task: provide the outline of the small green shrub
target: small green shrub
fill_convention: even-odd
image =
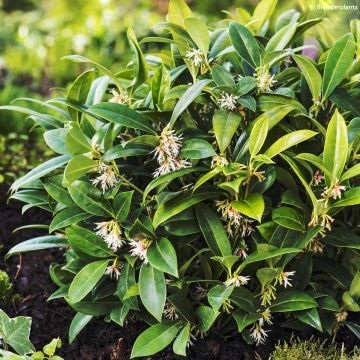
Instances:
[[[64,263],[51,265],[50,275],[59,288],[50,298],[64,298],[77,313],[70,327],[70,342],[94,316],[102,316],[122,326],[127,319],[135,317],[150,325],[134,343],[132,357],[150,356],[173,343],[173,352],[183,355],[195,338],[214,332],[226,336],[238,333],[249,343],[264,344],[275,318],[278,326],[335,334],[340,323],[359,336],[360,326],[347,320],[348,312],[360,312],[360,238],[359,234],[360,202],[359,61],[358,50],[360,21],[352,21],[351,31],[329,45],[319,40],[316,60],[300,52],[310,48],[304,44],[304,32],[319,23],[322,19],[306,19],[298,11],[287,12],[277,19],[274,32],[268,26],[276,0],[261,0],[253,15],[240,11],[211,32],[203,21],[195,17],[183,0],[170,0],[168,22],[159,24],[164,34],[138,41],[132,28],[127,33],[133,61],[115,74],[101,64],[79,55],[66,56],[67,60],[89,64],[106,75],[98,77],[95,69],[86,70],[70,86],[65,96],[44,103],[44,111],[31,117],[44,129],[44,141],[57,155],[13,183],[11,197],[26,202],[25,208],[37,205],[53,214],[49,235],[29,240],[12,248],[7,256],[35,249],[65,248]],[[159,41],[164,47],[162,52],[145,56],[140,45]],[[0,107],[31,113],[31,108]],[[50,106],[58,115],[52,115],[47,111]]]
[[[19,300],[20,295],[16,294],[14,290],[13,284],[12,284],[8,275],[5,271],[0,271],[0,308],[2,308],[9,305],[10,302]]]
[[[354,348],[350,353],[346,353],[344,347],[340,347],[339,345],[333,344],[312,338],[308,340],[303,340],[293,337],[289,342],[279,343],[271,354],[268,360],[360,360],[360,348]]]

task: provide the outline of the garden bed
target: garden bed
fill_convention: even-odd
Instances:
[[[0,267],[8,272],[15,286],[16,291],[21,295],[21,303],[10,305],[6,310],[11,317],[23,315],[32,317],[33,321],[31,339],[36,348],[40,348],[53,338],[60,337],[64,343],[58,354],[68,360],[74,359],[91,360],[124,360],[130,358],[131,348],[136,338],[146,327],[142,324],[131,321],[126,327],[122,328],[113,323],[104,323],[102,319],[94,320],[81,332],[72,345],[68,344],[68,330],[72,319],[75,313],[63,300],[54,300],[47,303],[47,299],[56,288],[49,276],[49,265],[53,262],[60,262],[63,255],[58,251],[44,251],[33,252],[23,255],[22,264],[18,277],[14,280],[20,257],[14,256],[6,262],[0,259]],[[291,330],[274,326],[269,334],[269,339],[265,346],[253,347],[245,344],[240,335],[226,340],[215,337],[197,341],[195,345],[188,350],[188,359],[198,359],[247,360],[254,359],[257,353],[260,359],[267,359],[280,338],[284,341],[291,339]],[[0,188],[0,207],[1,211],[0,238],[4,245],[3,254],[13,245],[26,239],[44,235],[44,230],[22,230],[13,234],[13,230],[21,226],[34,223],[50,223],[50,215],[37,209],[31,209],[21,217],[21,204],[15,201],[7,202],[7,187],[3,184]],[[341,328],[336,339],[339,344],[344,343],[347,350],[352,350],[357,343],[355,336],[346,328]],[[183,357],[174,355],[170,348],[158,354],[146,359],[182,359]],[[359,314],[350,314],[351,320],[360,321]],[[313,333],[301,334],[305,338],[309,338]]]

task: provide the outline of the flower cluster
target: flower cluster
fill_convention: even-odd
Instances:
[[[160,138],[159,144],[154,151],[154,155],[158,162],[159,166],[158,168],[153,174],[154,177],[157,177],[167,173],[191,166],[191,163],[185,159],[180,159],[179,155],[182,144],[181,145],[182,136],[176,136],[174,130],[169,130],[166,126],[162,131]]]
[[[232,111],[236,110],[237,106],[237,102],[236,101],[239,97],[232,94],[225,93],[218,101],[220,108],[226,109],[230,111]]]
[[[274,79],[275,75],[271,75],[267,69],[259,68],[256,74],[254,74],[257,80],[257,85],[259,92],[269,92],[273,91],[271,89],[277,81],[275,80]]]
[[[104,240],[107,244],[113,251],[117,251],[125,243],[125,239],[121,237],[122,233],[121,228],[117,221],[115,220],[110,220],[112,221],[102,222],[96,223],[96,234],[103,238]]]
[[[322,194],[323,197],[327,197],[329,196],[333,198],[334,200],[339,199],[341,199],[342,195],[342,192],[346,190],[346,187],[342,185],[339,184],[339,180],[337,179],[335,183],[332,187],[328,188],[329,187],[325,187],[324,191]]]
[[[94,179],[91,180],[91,183],[96,186],[99,184],[104,194],[107,190],[108,190],[112,188],[118,183],[119,179],[118,179],[114,170],[114,166],[112,165],[108,165],[102,162],[100,162],[98,169],[98,173],[100,173],[100,175]]]
[[[186,59],[191,60],[191,64],[196,67],[199,67],[204,62],[205,58],[204,53],[199,49],[192,49],[191,51],[187,51],[186,55]]]
[[[130,243],[131,250],[130,251],[131,256],[136,256],[140,258],[143,262],[145,264],[149,263],[148,262],[147,255],[147,251],[152,242],[151,240],[147,239],[144,239],[140,240],[131,240]]]
[[[118,93],[115,89],[112,89],[111,92],[113,96],[114,97],[110,99],[109,102],[121,104],[123,105],[127,103],[128,101],[128,96],[123,94]]]
[[[224,283],[224,285],[228,287],[233,285],[237,287],[242,285],[246,285],[250,279],[250,276],[243,276],[235,274],[232,275],[232,276],[227,279]]]

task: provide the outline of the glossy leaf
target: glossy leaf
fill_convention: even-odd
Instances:
[[[292,208],[288,207],[282,207],[274,210],[273,213],[272,218],[274,222],[282,226],[293,230],[300,231],[305,231],[305,227],[304,220],[303,216],[296,210]]]
[[[150,120],[145,116],[135,110],[131,109],[127,106],[116,103],[107,102],[109,103],[101,103],[93,105],[89,110],[93,113],[108,121],[128,127],[143,131],[147,133],[155,133],[152,127]]]
[[[171,119],[170,120],[168,126],[169,130],[170,128],[171,130],[175,123],[178,118],[185,110],[201,93],[204,87],[208,85],[211,81],[212,80],[207,79],[205,80],[200,80],[195,83],[188,88],[179,100],[176,105],[172,113]]]
[[[232,44],[239,55],[243,61],[245,61],[248,65],[254,69],[260,65],[260,53],[258,45],[256,40],[252,33],[244,26],[234,22],[230,24],[229,33]]]
[[[167,323],[160,323],[152,326],[139,335],[134,344],[131,354],[131,358],[139,357],[148,356],[152,355],[162,350],[174,340],[181,326],[181,322],[171,322]]]
[[[298,55],[293,55],[293,57],[297,64],[301,70],[307,82],[311,92],[314,101],[316,101],[319,97],[321,92],[321,88],[322,78],[316,67],[312,64],[313,63],[304,56]]]
[[[207,206],[203,204],[198,204],[195,208],[197,218],[202,233],[209,247],[215,255],[222,256],[226,256],[231,255],[231,248],[230,243],[222,224],[217,215]]]
[[[276,299],[270,307],[272,312],[281,312],[296,311],[314,308],[317,306],[317,302],[310,296],[303,292],[299,292],[294,290],[295,291],[285,291],[278,294]]]
[[[150,246],[147,251],[147,257],[151,265],[160,271],[168,273],[178,278],[178,272],[177,259],[176,252],[173,246],[169,240],[165,238],[160,238]]]
[[[110,205],[107,201],[103,199],[101,191],[96,188],[88,183],[84,181],[77,180],[70,185],[68,189],[71,196],[74,202],[82,209],[91,214],[99,216],[112,216],[112,210]]]
[[[86,315],[81,313],[77,313],[72,320],[70,325],[69,332],[69,343],[72,344],[72,343],[84,327],[92,320],[93,316],[91,315]]]
[[[323,162],[325,167],[329,170],[332,175],[331,180],[327,175],[325,178],[327,184],[334,183],[341,177],[346,162],[347,154],[347,130],[345,121],[337,109],[329,122],[326,134],[324,149]]]
[[[90,263],[83,268],[75,277],[70,286],[69,291],[69,297],[70,301],[76,303],[82,300],[85,296],[89,294],[104,274],[110,259],[101,260]]]
[[[262,195],[261,195],[257,193],[252,193],[245,199],[240,201],[236,201],[232,202],[232,207],[241,213],[260,222],[265,208],[265,204]]]
[[[166,290],[164,273],[158,270],[150,265],[142,265],[140,271],[139,279],[139,283],[140,297],[143,304],[150,314],[152,315],[160,322],[161,320],[166,298]]]
[[[344,78],[349,70],[354,58],[356,47],[352,34],[346,34],[338,40],[336,42],[330,50],[326,60],[323,78],[322,89],[322,101],[328,98],[334,90],[341,82]]]
[[[298,130],[285,135],[279,139],[268,148],[265,153],[269,158],[271,158],[277,155],[291,147],[296,145],[309,139],[317,135],[317,133],[313,131],[309,130]]]
[[[213,127],[215,134],[216,139],[221,153],[224,153],[226,149],[229,145],[242,120],[242,117],[233,112],[230,112],[222,110],[218,110],[214,112],[213,121]]]

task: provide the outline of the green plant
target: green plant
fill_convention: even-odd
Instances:
[[[12,301],[16,301],[19,299],[19,295],[14,293],[14,290],[13,285],[10,280],[8,274],[4,271],[0,271],[0,307],[2,308]]]
[[[284,342],[283,344],[279,343],[271,354],[268,360],[290,360],[288,359],[297,360],[356,360],[360,359],[360,349],[356,347],[351,351],[351,354],[347,354],[343,346],[340,348],[336,345],[318,340],[311,338],[308,340],[302,340],[292,337],[289,343]]]
[[[0,359],[9,360],[64,360],[59,356],[55,355],[56,350],[62,346],[62,341],[58,338],[53,340],[48,344],[44,346],[42,351],[35,352],[35,348],[29,339],[31,328],[32,319],[29,317],[20,316],[15,318],[9,318],[5,312],[0,309],[0,336],[1,344],[4,349],[0,349]],[[9,346],[13,349],[16,353],[9,351]],[[28,356],[31,352],[32,356]]]
[[[238,331],[247,342],[260,344],[265,341],[274,317],[282,326],[297,329],[311,328],[334,335],[340,326],[346,326],[358,337],[360,325],[347,321],[348,311],[360,311],[359,218],[360,191],[359,136],[358,36],[359,20],[351,23],[352,33],[346,34],[321,52],[318,62],[302,54],[304,32],[322,19],[302,21],[300,13],[279,17],[274,34],[266,30],[276,0],[262,0],[250,19],[238,19],[210,32],[201,19],[195,18],[183,0],[170,0],[168,22],[159,24],[165,35],[143,39],[139,44],[132,29],[127,34],[133,58],[132,67],[115,74],[100,64],[79,55],[66,56],[68,60],[89,64],[106,75],[97,78],[94,69],[80,75],[70,87],[65,98],[56,98],[45,103],[60,113],[59,117],[37,112],[33,119],[46,130],[44,137],[48,146],[59,155],[47,161],[13,183],[11,197],[50,211],[54,216],[47,235],[18,244],[9,251],[8,256],[36,249],[65,248],[66,262],[50,266],[50,275],[59,288],[49,299],[63,297],[77,313],[69,329],[70,343],[93,316],[102,316],[122,326],[130,312],[150,325],[134,343],[132,357],[147,356],[158,352],[173,342],[173,351],[184,356],[193,339],[214,332],[226,336]],[[171,46],[155,57],[144,57],[140,45],[148,42],[160,42]],[[5,110],[20,110],[11,106],[1,106]]]
[[[5,136],[0,135],[0,183],[4,182],[10,184],[17,178],[24,175],[27,172],[40,163],[47,157],[51,155],[52,151],[45,146],[39,139],[41,139],[41,134],[29,136],[24,134],[11,133]]]

